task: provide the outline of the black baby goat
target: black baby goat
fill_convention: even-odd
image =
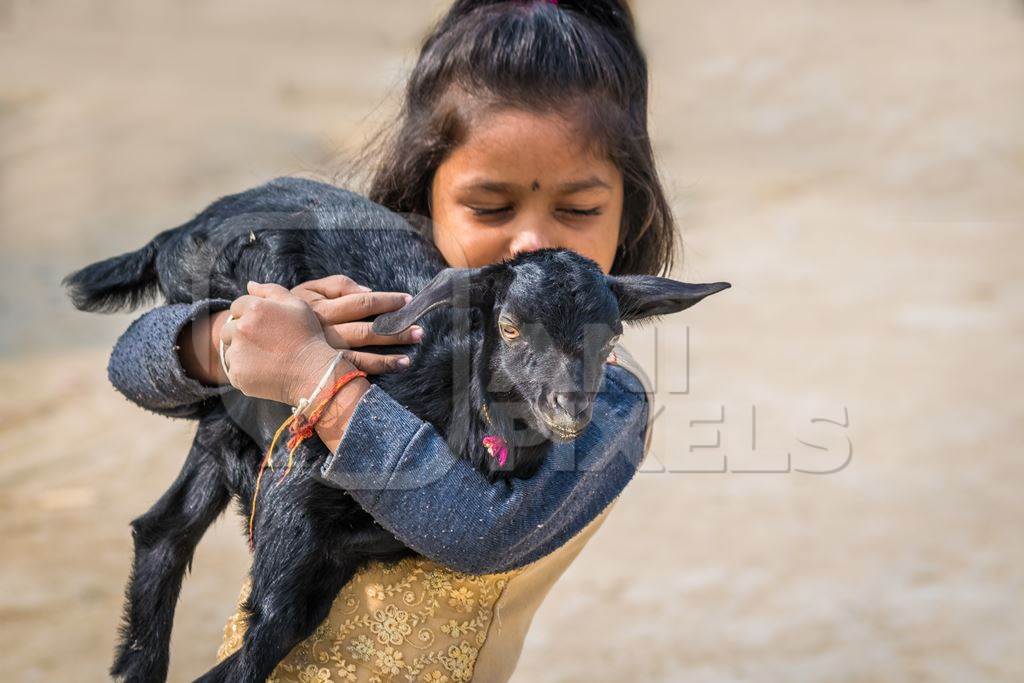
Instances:
[[[605,276],[595,263],[568,250],[545,249],[476,269],[449,269],[433,245],[402,218],[350,192],[312,181],[286,178],[217,201],[189,222],[160,234],[140,250],[92,264],[65,280],[76,307],[94,312],[137,306],[158,289],[168,303],[242,296],[249,280],[288,286],[340,272],[375,290],[417,293],[403,309],[376,318],[373,327],[378,334],[397,334],[419,320],[425,332],[420,344],[396,351],[410,354],[411,366],[403,372],[372,377],[372,381],[446,437],[454,454],[468,460],[487,477],[529,477],[554,441],[572,440],[587,425],[607,355],[624,321],[678,312],[728,284],[691,285],[651,276]],[[325,618],[336,594],[363,564],[372,560],[392,561],[413,553],[342,492],[310,476],[328,454],[322,443],[313,438],[300,446],[292,474],[261,488],[255,517],[251,592],[245,605],[247,629],[242,647],[201,678],[210,681],[260,681]],[[130,681],[162,681],[167,675],[172,620],[183,576],[200,538],[234,496],[248,516],[259,466],[273,430],[289,414],[286,406],[233,394],[207,405],[185,463],[176,481],[151,509],[132,523],[135,551],[119,648],[111,673]],[[509,442],[508,458],[503,464],[488,456],[481,437],[496,432]],[[513,319],[521,332],[513,344],[498,328]],[[491,424],[480,413],[487,405]]]

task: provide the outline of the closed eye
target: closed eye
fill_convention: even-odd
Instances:
[[[486,207],[476,207],[470,206],[471,211],[477,216],[482,217],[490,217],[502,215],[512,210],[511,204],[506,206],[492,208]]]
[[[575,216],[596,216],[601,215],[602,212],[600,207],[593,208],[587,209],[567,208],[559,209],[559,211]]]

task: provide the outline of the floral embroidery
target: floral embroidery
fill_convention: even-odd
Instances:
[[[426,574],[425,579],[427,590],[433,593],[443,593],[448,591],[452,588],[450,580],[451,573],[443,570],[432,570]]]
[[[319,668],[314,665],[309,665],[297,675],[299,683],[325,683],[331,679],[331,672],[325,668]]]
[[[402,660],[403,656],[402,652],[394,650],[391,646],[386,646],[385,650],[376,650],[376,666],[382,673],[394,675],[400,672],[403,664]]]
[[[468,642],[463,641],[458,645],[454,645],[449,648],[446,656],[442,655],[441,660],[456,681],[469,681],[472,675],[472,670],[475,662],[478,649],[472,647]]]
[[[371,641],[364,635],[359,635],[351,642],[348,648],[354,658],[365,661],[369,660],[374,651],[374,647]]]
[[[357,670],[355,665],[346,662],[346,661],[342,659],[337,661],[334,671],[339,676],[339,680],[348,683],[355,683],[357,680],[356,672]]]
[[[463,586],[450,592],[448,601],[449,605],[463,611],[467,611],[471,609],[473,604],[473,593]]]
[[[471,630],[471,626],[470,622],[458,622],[452,618],[447,623],[442,625],[441,628],[442,632],[455,638],[456,638],[466,635]]]
[[[281,662],[268,680],[274,683],[355,683],[362,681],[385,683],[465,683],[470,680],[494,615],[494,606],[514,572],[482,576],[460,574],[423,558],[409,558],[393,564],[371,564],[355,575],[337,596],[327,619]],[[217,660],[225,659],[243,643],[246,625],[241,611],[228,620]],[[248,598],[249,582],[243,588],[239,603]]]
[[[401,644],[405,638],[413,631],[409,623],[409,613],[389,604],[385,609],[375,611],[373,617],[374,621],[370,626],[370,630],[377,635],[378,641],[383,644],[389,643],[396,645]]]

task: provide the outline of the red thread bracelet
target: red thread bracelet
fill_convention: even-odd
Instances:
[[[292,468],[294,454],[301,443],[313,435],[315,427],[330,403],[344,386],[357,377],[367,377],[367,372],[357,369],[348,372],[338,378],[325,397],[313,410],[308,418],[300,413],[295,413],[284,421],[276,431],[266,454],[260,466],[255,485],[249,519],[249,539],[250,549],[254,548],[254,525],[256,508],[260,485],[266,467],[272,464],[274,450],[282,433],[287,429],[291,435],[286,444],[288,451],[288,462],[278,481],[287,476]]]
[[[333,400],[339,391],[348,383],[357,377],[366,377],[366,372],[359,370],[352,370],[341,376],[330,389],[327,395],[314,409],[308,418],[300,414],[296,415],[294,420],[290,424],[288,428],[291,435],[286,445],[291,454],[305,439],[311,437],[315,427],[329,403]],[[290,462],[288,468],[290,469]]]

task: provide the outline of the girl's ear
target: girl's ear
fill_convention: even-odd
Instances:
[[[380,315],[373,321],[372,330],[375,334],[386,335],[396,335],[407,329],[430,311],[441,306],[451,305],[455,302],[470,304],[472,300],[472,289],[480,269],[466,269],[447,268],[437,275],[401,309]]]
[[[606,276],[609,287],[618,299],[621,319],[625,321],[638,320],[650,317],[676,313],[692,306],[704,298],[730,287],[730,283],[724,282],[704,284],[691,284],[660,277],[642,275]]]

